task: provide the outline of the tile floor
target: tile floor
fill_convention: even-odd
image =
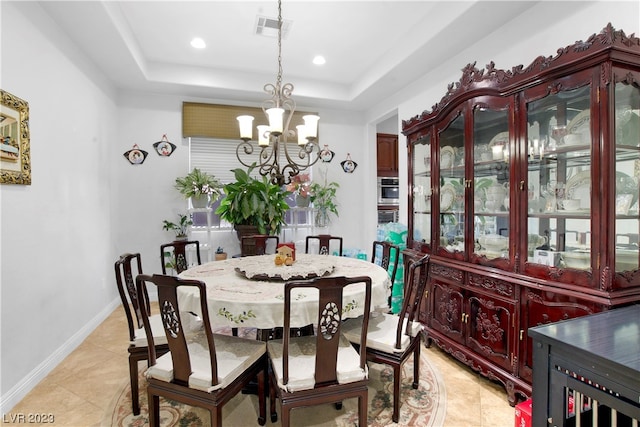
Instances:
[[[122,310],[119,306],[86,340],[23,399],[0,420],[3,425],[21,425],[8,423],[11,414],[46,413],[55,416],[53,426],[68,427],[100,426],[103,416],[114,396],[128,376],[128,367],[126,345],[128,338],[126,320]],[[448,400],[445,427],[509,427],[514,425],[514,408],[510,407],[503,387],[480,376],[434,347],[428,349],[423,347],[424,354],[428,354],[433,364],[440,372],[445,383]]]

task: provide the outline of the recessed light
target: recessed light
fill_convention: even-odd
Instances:
[[[322,56],[320,55],[316,55],[313,60],[313,64],[318,65],[322,65],[326,63],[326,59]]]
[[[206,44],[203,39],[199,38],[194,38],[190,43],[193,48],[200,49],[204,49],[206,46]]]

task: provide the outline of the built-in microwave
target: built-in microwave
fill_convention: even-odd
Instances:
[[[378,205],[399,205],[399,179],[396,177],[378,177],[377,184]]]
[[[385,224],[391,222],[399,222],[399,211],[396,209],[380,209],[376,212],[378,212],[378,224]]]

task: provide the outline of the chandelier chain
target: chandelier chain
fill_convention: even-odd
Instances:
[[[279,101],[281,93],[282,77],[283,72],[282,63],[282,9],[281,0],[278,0],[278,32],[277,36],[278,44],[278,59],[277,57],[278,65],[278,71],[276,79],[276,83],[277,99]],[[279,102],[277,102],[277,107],[280,107]]]

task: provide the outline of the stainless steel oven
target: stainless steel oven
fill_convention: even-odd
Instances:
[[[396,177],[378,177],[377,182],[377,187],[378,205],[399,205],[399,179]]]

